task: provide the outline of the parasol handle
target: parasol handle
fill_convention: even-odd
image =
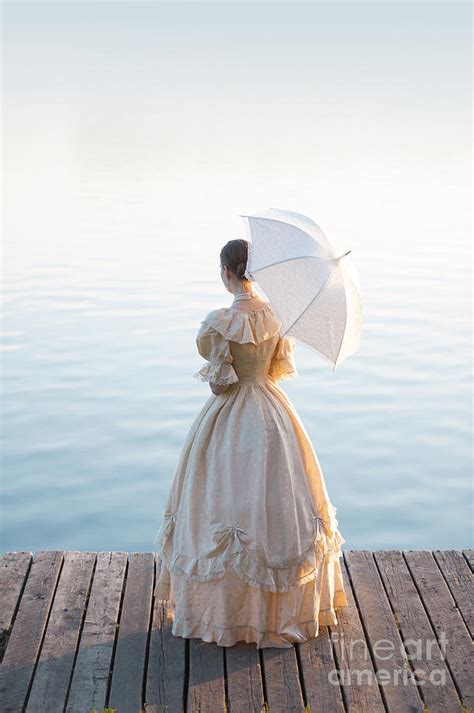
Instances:
[[[352,251],[350,250],[348,251],[342,255],[334,259],[339,260],[343,257],[347,255]]]

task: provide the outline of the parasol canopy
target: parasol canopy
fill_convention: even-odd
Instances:
[[[255,280],[262,288],[282,324],[282,335],[290,335],[315,350],[331,364],[334,370],[345,359],[359,349],[363,319],[363,309],[359,289],[359,280],[357,271],[349,256],[350,250],[341,254],[329,241],[321,229],[311,218],[295,212],[271,208],[264,211],[252,214],[240,214],[247,232],[249,251],[245,275],[248,279]]]

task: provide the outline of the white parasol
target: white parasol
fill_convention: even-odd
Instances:
[[[251,214],[240,214],[245,224],[249,245],[249,253],[245,276],[261,286],[283,326],[282,335],[290,335],[311,347],[331,363],[333,370],[345,359],[359,349],[363,316],[363,310],[359,289],[359,280],[356,268],[347,256],[351,251],[339,254],[330,243],[319,226],[311,219],[298,213],[276,209],[268,209],[262,212]]]

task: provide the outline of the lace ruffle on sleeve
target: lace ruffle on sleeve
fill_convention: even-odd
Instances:
[[[285,336],[280,338],[272,356],[269,372],[269,376],[275,381],[290,379],[296,377],[298,374],[294,361],[293,355],[295,344],[295,339],[291,336]]]
[[[239,379],[232,365],[233,359],[231,354],[228,340],[222,335],[204,321],[203,321],[196,337],[196,343],[199,354],[208,361],[192,376],[201,381],[211,382],[215,384],[226,385],[238,382]]]

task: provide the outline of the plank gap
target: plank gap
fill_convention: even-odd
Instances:
[[[83,613],[80,625],[80,629],[72,666],[65,699],[65,705],[64,710],[66,710],[67,702],[69,697],[77,659],[79,653],[84,624],[91,594],[93,582],[97,565],[97,553],[95,553],[94,562],[86,596]]]
[[[264,659],[263,654],[263,649],[258,649],[260,664],[261,675],[263,695],[264,701],[264,705],[268,710],[268,700],[269,700],[268,696],[266,676]]]
[[[146,702],[146,689],[147,683],[150,652],[150,645],[153,625],[155,606],[155,590],[157,578],[156,566],[156,557],[154,557],[152,587],[152,593],[149,619],[147,640],[145,654],[145,658],[143,670],[142,693],[142,706],[144,709]]]
[[[300,645],[297,641],[294,646],[296,656],[296,660],[300,685],[305,709],[305,711],[308,705],[308,700],[305,681],[304,676],[301,655]]]
[[[129,555],[127,552],[127,558],[124,576],[122,581],[122,585],[119,608],[116,625],[115,628],[114,641],[111,659],[108,679],[106,699],[106,707],[109,707],[109,699],[111,691],[111,686],[113,674],[114,664],[118,640],[120,624],[125,593],[129,567]]]

